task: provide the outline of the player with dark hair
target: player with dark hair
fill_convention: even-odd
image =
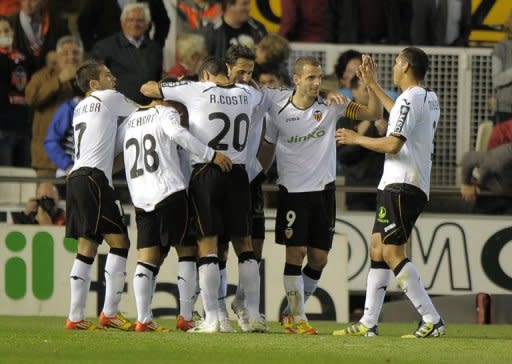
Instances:
[[[68,216],[66,227],[66,236],[78,240],[78,251],[70,275],[71,297],[70,311],[66,325],[67,329],[94,330],[98,328],[85,318],[85,308],[91,280],[90,275],[99,244],[105,239],[110,248],[105,267],[105,303],[99,319],[100,326],[115,328],[130,332],[133,328],[132,323],[122,316],[118,308],[125,282],[127,257],[130,244],[112,183],[112,175],[115,155],[121,152],[114,147],[119,123],[138,106],[115,90],[116,79],[103,63],[95,61],[87,61],[80,66],[76,73],[76,82],[87,96],[75,107],[72,125],[74,130],[75,162],[67,179],[66,209]]]
[[[213,163],[227,173],[231,167],[231,161],[220,152],[216,152],[196,139],[184,128],[180,125],[180,117],[177,110],[169,106],[162,100],[154,100],[149,106],[138,109],[127,118],[120,129],[118,139],[124,151],[124,161],[127,181],[131,197],[136,210],[138,260],[133,279],[133,283],[138,315],[134,330],[139,332],[148,331],[167,332],[171,330],[158,325],[152,318],[151,303],[159,269],[172,246],[176,247],[180,257],[180,251],[187,248],[186,236],[188,221],[188,200],[186,192],[187,181],[181,170],[178,146],[190,151],[205,163]]]
[[[339,144],[350,145],[358,145],[376,152],[385,153],[384,170],[378,187],[376,213],[371,240],[370,257],[371,261],[367,284],[364,315],[358,322],[342,330],[334,331],[333,335],[346,336],[377,336],[377,324],[392,271],[399,285],[421,316],[420,323],[412,335],[403,335],[407,338],[439,337],[445,334],[446,327],[426,291],[415,266],[407,257],[405,248],[416,220],[423,210],[428,200],[435,132],[439,122],[440,110],[437,95],[431,90],[424,87],[423,83],[429,64],[429,59],[423,50],[415,47],[408,47],[401,51],[396,58],[393,68],[393,81],[403,91],[395,103],[377,83],[373,75],[364,64],[374,64],[368,56],[364,57],[360,75],[371,91],[375,93],[390,113],[388,127],[386,136],[378,138],[366,137],[348,129],[339,129],[336,133],[336,139]]]
[[[233,169],[228,173],[222,172],[218,167],[204,163],[192,155],[193,170],[189,188],[190,197],[194,211],[198,233],[199,267],[199,279],[205,312],[205,320],[190,331],[202,333],[219,332],[218,303],[218,295],[220,280],[218,249],[218,237],[223,234],[229,236],[239,259],[239,280],[245,289],[251,331],[258,332],[266,331],[266,324],[259,314],[259,273],[250,238],[249,224],[250,198],[249,182],[245,168],[247,153],[247,141],[250,124],[250,116],[257,105],[261,102],[262,96],[260,92],[249,86],[230,83],[226,75],[226,65],[221,61],[210,56],[199,69],[200,82],[191,82],[161,83],[151,82],[144,84],[140,91],[150,97],[162,97],[183,103],[189,110],[189,131],[201,141],[216,150],[224,153],[233,161]]]

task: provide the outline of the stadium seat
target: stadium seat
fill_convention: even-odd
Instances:
[[[30,198],[35,196],[36,187],[36,183],[4,182],[0,182],[0,204],[5,205],[14,204],[18,205],[23,204]],[[36,174],[34,170],[30,168],[10,167],[0,167],[0,176],[3,177],[7,176],[11,177],[15,176],[18,177],[36,177]]]

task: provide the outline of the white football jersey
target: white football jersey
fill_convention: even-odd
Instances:
[[[192,153],[199,160],[203,163],[210,162],[216,152],[202,143],[190,134],[186,129],[181,126],[179,113],[173,107],[159,106],[148,108],[142,108],[133,113],[127,118],[119,132],[119,139],[123,141],[125,172],[133,205],[146,211],[152,211],[157,204],[173,193],[187,188],[186,180],[181,169],[180,156],[178,150],[178,145]]]
[[[265,122],[265,117],[274,102],[286,100],[291,96],[292,90],[283,88],[279,89],[263,87],[261,90],[264,95],[264,101],[259,105],[256,108],[251,119],[251,122],[247,144],[247,159],[246,168],[249,179],[251,182],[263,169],[260,162],[257,158],[257,154],[259,150],[260,143]]]
[[[96,168],[102,170],[112,187],[112,171],[114,158],[116,154],[115,145],[116,136],[118,127],[126,117],[136,109],[138,105],[128,99],[122,94],[114,90],[93,91],[91,95],[85,98],[75,107],[72,124],[74,132],[75,160],[72,172],[82,167]]]
[[[395,183],[405,183],[413,185],[421,189],[428,197],[430,188],[430,179],[435,132],[439,121],[440,109],[437,96],[433,91],[418,87],[412,87],[401,94],[396,101],[390,113],[387,134],[401,138],[405,142],[398,154],[386,154],[383,173],[378,189],[383,190],[387,185]]]
[[[334,181],[336,177],[336,149],[335,138],[336,122],[339,117],[343,115],[351,104],[332,105],[328,106],[326,100],[318,97],[314,104],[307,109],[300,109],[294,105],[290,96],[288,99],[272,104],[266,126],[266,141],[276,145],[276,153],[278,177],[277,183],[287,188],[288,192],[307,192],[323,190],[326,185]]]
[[[261,103],[263,95],[260,91],[246,85],[238,84],[227,86],[219,86],[212,82],[197,82],[181,81],[181,82],[161,83],[161,92],[164,99],[173,100],[183,103],[187,107],[189,114],[189,131],[202,142],[228,156],[234,164],[246,164],[247,143],[251,121],[251,117],[256,106]],[[196,156],[191,155],[192,164],[201,163]]]

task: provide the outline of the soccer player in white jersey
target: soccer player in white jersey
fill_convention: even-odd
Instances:
[[[423,50],[415,47],[409,47],[402,50],[395,60],[393,71],[393,79],[395,84],[400,87],[402,93],[395,102],[385,93],[375,80],[372,74],[363,67],[361,74],[365,83],[379,98],[390,113],[388,129],[385,137],[373,138],[363,136],[346,129],[337,130],[336,137],[338,144],[359,145],[373,151],[385,153],[384,169],[378,188],[375,222],[372,233],[370,255],[371,263],[367,281],[366,298],[363,318],[351,326],[334,332],[333,335],[370,336],[377,335],[377,325],[384,299],[386,290],[393,272],[400,287],[410,300],[421,316],[420,324],[412,335],[406,335],[402,337],[414,338],[437,337],[444,335],[446,331],[445,325],[427,293],[416,268],[407,258],[405,247],[416,220],[426,205],[429,193],[434,137],[440,114],[439,102],[435,93],[422,85],[430,60]],[[374,63],[366,56],[368,63]]]
[[[276,151],[279,190],[276,223],[276,242],[286,245],[286,260],[284,270],[284,284],[290,312],[282,321],[286,332],[304,335],[314,335],[318,333],[316,329],[309,325],[304,309],[304,301],[315,291],[331,247],[334,230],[336,204],[334,186],[336,175],[335,161],[336,157],[336,147],[334,138],[336,121],[340,115],[358,119],[372,119],[379,115],[382,107],[374,94],[370,93],[369,107],[346,101],[340,104],[327,105],[327,100],[319,96],[319,92],[322,79],[322,67],[315,57],[302,57],[295,62],[293,79],[297,87],[289,98],[274,103],[271,107],[267,121],[264,147],[269,155]],[[265,158],[268,162],[263,166],[267,168],[270,164],[271,158]],[[307,255],[307,265],[302,269],[303,261]]]
[[[100,325],[128,331],[133,330],[133,324],[120,314],[118,308],[124,286],[126,273],[126,261],[130,244],[112,184],[112,171],[116,153],[114,141],[116,137],[118,125],[127,116],[136,109],[137,105],[115,90],[115,78],[104,64],[94,61],[87,61],[81,65],[77,71],[76,82],[87,96],[75,107],[72,125],[74,130],[75,156],[75,163],[67,179],[67,191],[66,202],[67,214],[66,236],[78,239],[78,251],[70,275],[71,297],[70,311],[66,324],[66,329],[97,330],[97,326],[85,319],[85,308],[91,280],[90,275],[92,264],[97,253],[98,246],[104,239],[110,247],[105,266],[105,301],[99,320]]]
[[[253,111],[247,144],[247,157],[246,168],[250,183],[251,191],[251,241],[258,265],[261,261],[265,232],[264,204],[262,188],[262,184],[266,177],[262,166],[257,157],[262,139],[262,134],[264,130],[265,116],[271,105],[271,100],[276,101],[280,98],[288,98],[290,91],[281,89],[262,89],[266,99]],[[233,45],[227,50],[225,59],[228,71],[228,77],[231,82],[237,82],[257,86],[252,78],[255,65],[255,54],[250,48],[239,45]],[[242,284],[238,283],[235,297],[232,302],[231,307],[237,317],[238,324],[242,332],[250,331]],[[219,316],[221,320],[221,330],[223,324],[227,328],[230,322],[227,318],[226,302],[221,298],[226,296],[227,288],[226,272],[221,269],[226,263],[220,260],[221,274],[221,287],[219,293]],[[219,246],[224,246],[227,254],[227,242],[225,237],[220,237]],[[226,253],[218,258],[227,257]]]
[[[220,277],[217,241],[219,235],[226,234],[230,237],[239,260],[239,280],[244,287],[247,300],[251,331],[257,332],[266,331],[264,320],[259,316],[259,287],[260,283],[258,267],[251,244],[249,227],[250,197],[249,181],[244,167],[247,153],[246,146],[252,112],[262,99],[261,92],[249,86],[230,83],[226,75],[226,66],[219,60],[208,58],[199,70],[199,76],[202,82],[153,83],[149,82],[142,86],[141,92],[147,96],[156,97],[160,96],[183,103],[189,109],[189,129],[192,134],[204,143],[228,156],[233,161],[233,167],[229,174],[210,164],[205,164],[192,155],[191,160],[194,167],[189,188],[190,197],[194,210],[198,231],[199,279],[206,318],[202,323],[191,330],[192,332],[209,333],[219,331],[218,308],[218,296]]]
[[[123,124],[117,137],[123,151],[126,176],[131,197],[136,210],[138,260],[133,280],[133,284],[137,310],[137,320],[134,331],[141,332],[147,331],[170,332],[169,328],[159,326],[152,318],[151,304],[158,271],[172,245],[178,250],[178,256],[181,249],[188,249],[184,244],[187,231],[188,213],[188,200],[186,192],[186,181],[181,171],[180,160],[178,153],[178,146],[188,150],[204,163],[213,163],[225,172],[229,172],[231,165],[229,158],[200,142],[180,125],[180,116],[176,109],[166,106],[164,100],[155,100],[147,107],[142,107],[128,117]]]

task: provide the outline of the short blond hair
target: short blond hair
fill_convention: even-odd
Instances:
[[[303,56],[298,59],[295,63],[293,70],[295,75],[301,76],[305,65],[310,65],[314,67],[321,67],[321,63],[320,62],[316,57],[310,56]]]
[[[196,53],[206,52],[206,45],[204,36],[200,34],[192,33],[185,33],[178,35],[176,47],[177,51],[178,58],[181,63],[187,63],[191,56]]]

